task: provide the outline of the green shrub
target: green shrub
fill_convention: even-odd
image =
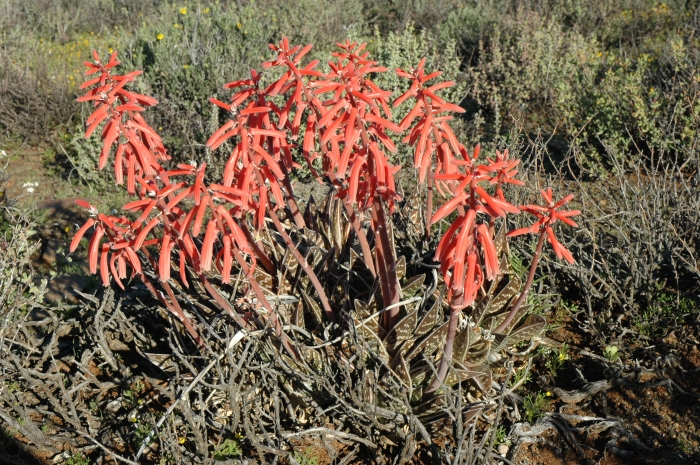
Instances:
[[[685,26],[690,11],[690,6],[643,1],[585,3],[555,0],[526,6],[509,7],[503,2],[480,2],[455,9],[436,30],[441,40],[455,40],[466,59],[465,68],[469,85],[469,98],[476,104],[471,116],[483,114],[485,121],[481,134],[489,141],[507,133],[516,121],[531,133],[539,128],[585,150],[590,165],[604,162],[609,169],[612,151],[626,153],[638,149],[645,153],[665,152],[685,160],[692,158],[688,148],[697,145],[699,107],[695,98],[698,84],[697,57],[698,43],[692,25]]]

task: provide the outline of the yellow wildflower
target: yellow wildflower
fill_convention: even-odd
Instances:
[[[210,8],[208,7],[206,7],[203,11],[204,14],[208,14],[210,12]]]
[[[181,7],[179,11],[182,15],[186,15],[187,13],[187,7]]]
[[[113,48],[111,47],[108,49],[109,53],[113,53]]]
[[[186,438],[184,437],[179,437],[178,440],[179,444],[181,444],[181,445],[185,443],[186,442]]]
[[[183,65],[184,70],[185,69],[188,69],[189,65],[187,64]]]
[[[239,23],[241,22],[237,23],[236,27],[239,29],[243,28],[242,27],[241,23]]]
[[[552,396],[552,392],[548,391],[544,394],[548,397],[551,397]]]
[[[164,38],[164,34],[160,33],[156,36],[156,39],[160,41],[161,40]]]

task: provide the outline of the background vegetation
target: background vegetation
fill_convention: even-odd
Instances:
[[[300,0],[296,2],[259,1],[61,0],[0,0],[0,148],[14,158],[29,146],[42,148],[48,170],[70,194],[89,192],[107,206],[119,203],[107,177],[95,172],[98,138],[82,140],[82,123],[88,110],[75,102],[82,79],[82,62],[90,59],[90,50],[119,51],[124,70],[144,69],[141,91],[157,98],[161,103],[146,114],[176,161],[206,161],[211,167],[220,164],[203,144],[224,117],[206,100],[213,95],[224,100],[223,83],[242,77],[270,55],[266,45],[288,35],[292,43],[315,43],[312,53],[324,63],[337,41],[349,38],[368,42],[371,54],[384,66],[407,68],[428,56],[427,68],[443,69],[447,79],[458,81],[448,97],[468,110],[458,121],[460,139],[468,146],[481,142],[487,151],[507,147],[524,160],[525,175],[574,190],[585,226],[567,244],[579,261],[574,266],[545,262],[539,291],[557,295],[547,304],[581,322],[597,354],[613,344],[622,351],[640,340],[651,346],[675,331],[678,339],[695,340],[698,331],[691,329],[700,317],[700,272],[697,260],[700,247],[700,199],[697,172],[700,167],[700,13],[698,1],[606,0],[545,0],[516,2],[508,0]],[[33,250],[32,237],[18,236],[7,213],[2,233],[22,257],[18,276],[30,272],[26,252]],[[25,276],[26,292],[10,286],[12,319],[23,307],[18,296],[35,298],[44,289]],[[403,84],[388,72],[377,83],[400,94]],[[531,252],[530,244],[521,242],[514,253],[525,260]],[[398,163],[409,163],[408,153],[398,153]],[[33,221],[22,212],[22,225]]]

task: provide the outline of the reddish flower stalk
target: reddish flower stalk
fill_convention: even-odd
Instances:
[[[488,165],[477,165],[478,149],[472,157],[460,146],[460,151],[464,156],[464,160],[454,162],[465,167],[465,173],[439,174],[434,176],[435,180],[448,182],[455,186],[452,190],[453,198],[436,211],[431,220],[431,224],[438,222],[462,206],[457,217],[441,240],[435,253],[435,260],[440,262],[440,269],[448,290],[447,299],[450,304],[450,316],[443,354],[436,377],[426,390],[426,394],[434,392],[439,388],[447,373],[452,360],[453,349],[459,315],[465,308],[472,306],[479,290],[484,286],[485,280],[492,280],[500,273],[499,260],[491,230],[488,226],[489,218],[504,217],[509,213],[519,213],[518,209],[504,200],[490,195],[481,185],[492,180],[493,173],[497,173],[503,166],[505,162],[488,160]],[[486,215],[487,222],[479,222],[479,214]]]
[[[534,279],[535,272],[541,255],[545,239],[552,245],[558,259],[564,258],[570,263],[574,264],[574,259],[571,253],[557,240],[552,226],[559,220],[568,225],[574,227],[578,226],[570,217],[580,215],[579,210],[557,211],[575,197],[570,195],[557,202],[553,201],[551,187],[541,191],[541,194],[547,202],[547,206],[530,205],[522,206],[521,209],[536,216],[538,220],[528,228],[521,228],[508,233],[508,237],[531,233],[539,233],[538,243],[531,263],[527,281],[522,291],[505,320],[494,330],[495,334],[501,332],[510,325],[518,310],[525,301]]]

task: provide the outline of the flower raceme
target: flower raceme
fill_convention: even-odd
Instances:
[[[493,232],[486,223],[479,224],[477,220],[478,213],[489,218],[505,218],[508,213],[517,214],[520,210],[506,201],[499,188],[495,197],[489,194],[481,184],[494,182],[508,166],[506,159],[487,160],[488,164],[475,164],[481,150],[478,145],[471,156],[460,146],[460,151],[466,156],[458,163],[466,168],[464,172],[459,171],[451,174],[437,174],[432,177],[439,182],[449,182],[456,187],[452,188],[453,197],[437,210],[431,219],[431,223],[435,224],[458,209],[458,216],[441,239],[435,253],[435,259],[441,263],[440,268],[448,290],[448,301],[456,300],[455,305],[461,309],[472,305],[479,290],[484,285],[484,279],[492,280],[500,273],[499,260],[494,241]]]
[[[439,71],[425,74],[425,58],[422,58],[415,69],[407,71],[397,68],[396,72],[398,76],[411,80],[411,87],[393,102],[392,106],[397,107],[412,96],[416,102],[414,106],[398,125],[404,130],[408,129],[418,117],[417,122],[402,142],[415,147],[414,160],[414,167],[419,170],[419,182],[424,183],[429,169],[432,165],[432,156],[435,152],[437,156],[435,173],[453,174],[455,166],[453,162],[454,155],[460,151],[460,145],[454,133],[447,122],[451,120],[453,116],[441,114],[447,112],[453,112],[462,113],[466,111],[457,105],[446,102],[436,94],[437,91],[448,88],[454,85],[453,81],[440,82],[429,86],[425,84],[443,74]]]
[[[88,80],[79,87],[83,89],[93,87],[83,96],[78,98],[78,102],[93,102],[95,109],[86,122],[87,128],[85,135],[86,139],[95,131],[100,124],[105,123],[102,132],[103,145],[98,164],[99,170],[105,167],[112,145],[117,144],[114,166],[115,176],[118,184],[122,184],[126,171],[128,191],[133,195],[135,191],[137,177],[152,176],[161,168],[157,160],[169,160],[160,138],[141,116],[146,106],[152,106],[158,103],[154,98],[128,91],[123,87],[134,80],[142,71],[134,71],[122,76],[112,76],[110,70],[119,64],[116,50],[112,54],[107,64],[102,63],[97,53],[93,50],[94,63],[88,62],[83,63],[89,68],[85,74],[89,75],[100,73],[98,77]]]
[[[530,205],[521,206],[521,209],[537,217],[537,221],[529,227],[517,229],[510,232],[506,235],[509,237],[530,233],[535,233],[546,234],[546,239],[552,246],[558,259],[565,259],[570,263],[574,264],[574,259],[572,255],[557,239],[554,233],[552,226],[559,220],[568,225],[574,227],[579,227],[570,217],[581,214],[578,210],[559,211],[558,209],[565,205],[575,197],[572,195],[565,196],[561,201],[554,202],[551,187],[540,191],[546,202],[546,206]]]
[[[116,184],[123,184],[123,174],[127,172],[127,188],[130,193],[138,193],[140,199],[125,205],[123,209],[138,215],[137,219],[119,218],[98,214],[95,208],[85,202],[77,202],[88,209],[96,219],[91,219],[78,231],[71,245],[73,252],[83,235],[94,225],[95,229],[88,250],[90,269],[95,272],[99,260],[103,285],[109,285],[110,272],[119,286],[123,287],[127,263],[133,270],[135,275],[143,276],[140,258],[136,254],[145,246],[160,244],[159,260],[154,263],[160,282],[170,279],[170,254],[177,246],[181,281],[187,286],[186,268],[188,263],[197,271],[208,271],[212,265],[213,244],[220,233],[224,247],[215,260],[226,283],[230,274],[230,246],[253,256],[245,235],[234,219],[251,210],[250,190],[242,190],[223,185],[203,186],[206,166],[178,165],[176,170],[165,170],[158,161],[168,159],[160,138],[138,113],[145,109],[137,104],[155,105],[156,100],[124,90],[125,84],[134,80],[141,72],[133,72],[123,76],[113,76],[109,70],[118,64],[115,51],[107,64],[101,62],[98,55],[94,53],[95,63],[86,63],[89,69],[86,74],[100,73],[100,77],[86,82],[82,87],[96,86],[78,101],[93,101],[96,109],[88,119],[87,138],[101,121],[106,123],[102,133],[104,141],[98,168],[104,168],[114,142],[118,143],[114,161]],[[194,238],[200,234],[207,209],[210,216],[201,248],[197,248]],[[172,181],[179,176],[194,177],[194,184]],[[193,200],[195,206],[188,212],[179,206],[186,200]],[[214,201],[229,203],[234,208],[226,209]],[[99,245],[102,238],[107,238],[106,244]],[[156,235],[155,239],[145,240],[150,235]],[[160,239],[156,233],[157,228],[161,230]]]

